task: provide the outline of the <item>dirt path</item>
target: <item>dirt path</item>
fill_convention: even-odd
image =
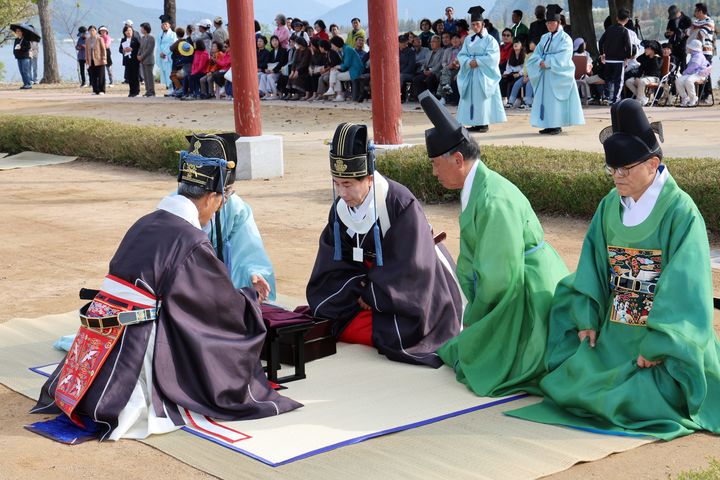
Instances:
[[[153,209],[162,196],[176,187],[171,176],[78,160],[70,164],[0,172],[0,283],[4,295],[0,307],[0,323],[17,316],[32,317],[71,310],[78,307],[77,292],[80,287],[95,288],[106,272],[108,262],[126,230],[135,220]],[[287,109],[280,105],[263,106],[265,132],[284,135],[286,177],[277,180],[241,182],[235,190],[251,205],[276,271],[279,289],[286,294],[301,297],[316,254],[317,238],[327,215],[331,194],[327,165],[327,141],[339,121],[370,121],[370,111],[333,108]],[[70,449],[24,431],[21,425],[42,419],[26,414],[33,402],[0,386],[0,474],[0,478],[58,477],[95,478],[100,470],[106,478],[123,478],[131,470],[133,477],[205,478],[204,474],[137,442],[125,441],[100,445],[92,442]],[[134,101],[115,92],[102,98],[55,90],[37,90],[30,97],[1,91],[0,113],[16,112],[106,118],[129,123],[146,123],[213,128],[232,128],[231,110],[228,102],[176,102],[168,100]],[[570,469],[556,478],[588,477],[593,478],[664,478],[669,474],[707,464],[706,457],[720,452],[720,438],[706,435],[694,435],[668,444],[652,445]],[[557,249],[571,269],[575,267],[587,225],[585,220],[542,216],[547,240]],[[426,206],[427,215],[436,230],[447,231],[447,246],[454,255],[458,250],[457,204]],[[490,136],[481,138],[482,142],[504,143],[537,142],[523,118],[513,116],[507,125],[494,128]],[[559,139],[573,147],[598,150],[596,127],[589,125]],[[404,118],[406,139],[420,141],[427,122],[421,113],[407,112]],[[671,120],[665,131],[680,131],[685,120]],[[608,122],[599,111],[591,120],[602,126]],[[719,118],[710,121],[720,123],[718,109],[705,109]],[[715,277],[716,295],[720,290],[720,279]]]

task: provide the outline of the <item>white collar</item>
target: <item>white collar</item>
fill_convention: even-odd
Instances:
[[[628,227],[633,227],[639,225],[649,217],[655,205],[664,185],[669,177],[668,169],[665,165],[661,165],[656,174],[652,184],[648,188],[642,195],[636,203],[632,197],[621,197],[620,201],[623,208],[623,224]]]
[[[461,193],[461,212],[465,210],[469,202],[471,192],[474,180],[475,175],[479,164],[479,160],[475,160],[465,180]]]
[[[172,194],[163,198],[160,202],[157,207],[158,210],[164,210],[185,220],[196,228],[201,229],[198,210],[194,203],[189,199],[181,195]]]
[[[358,207],[352,210],[347,205],[344,200],[339,199],[336,206],[336,211],[339,218],[348,228],[347,233],[350,237],[358,233],[363,234],[367,233],[375,223],[377,217],[380,221],[380,226],[384,236],[390,227],[389,218],[386,201],[389,185],[386,179],[376,171],[373,173],[373,184],[371,189],[363,203]],[[376,201],[372,202],[373,196],[376,196]]]

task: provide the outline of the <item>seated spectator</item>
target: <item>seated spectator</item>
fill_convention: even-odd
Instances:
[[[452,44],[451,40],[452,36],[452,33],[448,32],[444,32],[440,35],[441,39],[441,46],[444,50],[445,49],[451,48]]]
[[[433,24],[432,29],[435,34],[441,36],[444,32],[444,21],[441,19],[437,19]]]
[[[490,21],[489,19],[484,19],[484,22],[485,28],[488,32],[498,43],[499,44],[501,44],[500,34],[499,32]]]
[[[357,37],[355,43],[355,49],[356,53],[360,56],[361,61],[363,64],[368,60],[369,52],[365,48],[365,39],[362,37]]]
[[[225,75],[231,67],[231,61],[230,40],[226,39],[223,44],[223,50],[224,54],[216,59],[216,68],[212,75],[212,80],[208,83],[209,87],[209,93],[214,95],[216,99],[220,99],[224,97],[228,97],[232,98],[232,83],[225,79]]]
[[[468,23],[465,19],[459,19],[456,23],[456,30],[454,33],[460,34],[459,35],[462,40],[469,34],[470,27]]]
[[[431,52],[429,48],[423,47],[420,37],[415,37],[412,45],[415,52],[415,57],[416,73],[421,73],[426,62],[430,56]],[[440,40],[438,36],[438,45],[440,44]]]
[[[605,68],[605,64],[598,57],[593,63],[591,75],[576,81],[581,96],[589,105],[595,105],[608,104],[606,84],[608,79],[608,73]]]
[[[185,33],[185,29],[181,27],[176,27],[175,32],[177,38],[175,42],[169,47],[171,60],[171,67],[170,80],[173,86],[173,93],[169,96],[177,97],[183,90],[182,79],[184,75],[183,70],[183,65],[185,62],[186,57],[180,54],[178,50],[178,45],[184,41]],[[123,52],[123,47],[121,44],[120,49],[121,55]]]
[[[520,106],[520,109],[532,108],[533,99],[533,89],[532,84],[529,80],[526,64],[528,58],[534,54],[535,48],[536,46],[534,42],[530,41],[528,46],[529,50],[524,59],[522,76],[517,79],[512,87],[510,95],[507,103],[513,106],[520,95],[521,89],[524,89],[524,99]]]
[[[183,97],[183,100],[196,100],[200,98],[200,79],[204,77],[207,74],[209,65],[209,54],[206,49],[204,39],[198,38],[195,42],[194,47],[195,47],[189,85],[190,85],[190,95]]]
[[[412,84],[412,90],[416,99],[420,93],[426,90],[433,92],[437,90],[440,79],[439,77],[443,67],[442,62],[444,50],[440,48],[440,37],[434,36],[431,40],[431,52],[425,61],[422,66],[421,72],[414,77]],[[419,41],[420,38],[415,39]]]
[[[303,36],[296,36],[295,41],[295,53],[293,65],[293,71],[289,74],[288,85],[293,89],[293,94],[286,99],[296,101],[301,99],[306,92],[309,79],[309,71],[311,59],[311,53],[309,49],[308,44]]]
[[[331,48],[331,44],[329,41],[321,40],[319,44],[320,51],[325,54],[325,63],[320,75],[316,92],[316,99],[320,99],[327,91],[330,85],[330,75],[332,70],[342,64],[342,58],[338,52]]]
[[[414,40],[416,37],[416,36],[413,31],[409,31],[404,34],[407,35],[408,39],[408,41],[411,46],[414,45]]]
[[[500,43],[500,60],[499,67],[501,73],[504,73],[508,60],[513,49],[512,32],[509,28],[505,28],[502,32],[502,40]]]
[[[281,99],[286,100],[293,94],[292,88],[289,84],[289,75],[293,72],[294,68],[296,48],[295,39],[292,35],[288,43],[289,47],[287,53],[288,53],[287,62],[285,66],[281,68],[280,75],[277,82],[277,90],[282,94]]]
[[[319,80],[323,70],[324,70],[327,58],[327,53],[321,50],[319,44],[321,39],[315,37],[311,39],[310,48],[311,54],[310,73],[308,81],[308,88],[304,100],[308,101],[312,101],[318,98],[317,92],[319,85]]]
[[[323,40],[329,40],[329,36],[326,30],[326,25],[323,20],[319,19],[314,24],[314,32],[313,37]]]
[[[662,67],[661,47],[657,41],[651,41],[646,43],[645,52],[637,58],[640,65],[637,77],[626,80],[625,85],[635,96],[636,99],[644,106],[648,105],[649,100],[645,95],[648,84],[660,82]]]
[[[223,51],[223,46],[218,42],[212,42],[212,49],[210,53],[207,74],[200,79],[200,84],[201,98],[206,99],[215,98],[215,95],[213,81],[213,74],[219,70],[218,61],[222,62],[225,54]],[[260,61],[260,55],[258,55],[258,64]],[[259,39],[257,43],[261,43]]]
[[[592,73],[593,62],[590,53],[586,49],[586,43],[583,38],[576,38],[573,43],[573,56],[585,56],[587,59],[587,67],[586,74],[589,75]]]
[[[331,70],[329,80],[330,86],[325,96],[330,97],[335,95],[334,101],[339,102],[345,100],[342,90],[342,81],[351,81],[352,89],[353,101],[362,102],[363,98],[361,89],[358,80],[363,73],[364,67],[359,57],[355,51],[351,46],[344,43],[341,38],[336,37],[331,40],[331,48],[340,54],[342,58],[342,63]]]
[[[407,91],[405,87],[405,83],[411,83],[415,76],[416,63],[415,60],[415,51],[408,43],[408,36],[403,34],[399,36],[398,41],[399,42],[400,72],[401,102],[404,103],[407,97]]]
[[[306,49],[310,42],[310,37],[304,28],[304,24],[302,20],[298,19],[294,19],[292,23],[293,31],[291,34],[291,38],[295,38],[297,42],[297,38],[303,38],[305,41]]]
[[[277,81],[280,75],[281,69],[287,64],[288,58],[288,54],[287,50],[281,46],[279,38],[273,34],[270,40],[271,48],[266,70],[260,74],[260,80],[259,87],[261,98],[272,99],[278,96],[277,85]]]
[[[432,28],[432,24],[430,20],[425,18],[420,21],[420,27],[421,33],[418,35],[421,40],[422,47],[429,49],[430,47],[430,40],[434,34],[431,30]]]
[[[462,40],[459,33],[452,34],[451,42],[452,44],[451,48],[445,49],[443,51],[442,63],[443,67],[440,74],[439,83],[436,96],[440,97],[442,105],[447,104],[449,96],[453,94],[452,84],[456,82],[456,78],[460,68],[460,65],[457,56],[461,49],[462,45]]]
[[[330,35],[331,39],[333,37],[340,36],[339,33],[339,29],[338,25],[334,24],[331,24],[329,29],[330,31]]]
[[[260,82],[261,77],[268,68],[268,64],[270,60],[271,55],[270,51],[266,49],[267,43],[267,38],[261,34],[256,40],[256,47],[257,51],[256,56],[257,66],[258,82]]]
[[[681,99],[680,107],[692,107],[697,106],[698,100],[696,92],[695,84],[699,82],[704,82],[708,77],[710,73],[710,63],[703,54],[703,43],[699,40],[695,39],[687,43],[687,50],[691,57],[685,69],[675,82],[675,87],[677,92]]]
[[[512,51],[508,59],[506,67],[500,81],[500,86],[501,94],[504,98],[508,99],[504,108],[510,108],[514,107],[514,102],[508,101],[514,86],[518,81],[522,81],[525,58],[525,51],[521,39],[517,38],[512,42]]]

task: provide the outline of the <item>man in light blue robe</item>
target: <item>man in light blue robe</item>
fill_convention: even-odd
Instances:
[[[260,233],[255,223],[251,207],[234,192],[227,196],[224,206],[220,210],[222,242],[223,248],[223,260],[228,267],[233,285],[238,289],[246,287],[257,287],[259,283],[266,282],[269,289],[267,300],[276,300],[276,283],[273,267],[264,247]],[[203,229],[208,235],[217,252],[217,230],[214,218]]]
[[[532,126],[543,129],[538,133],[553,135],[560,133],[563,126],[580,125],[585,124],[581,103],[575,81],[575,67],[572,60],[573,50],[573,40],[559,24],[561,9],[558,5],[548,5],[546,11],[546,24],[549,31],[542,36],[534,54],[528,57],[525,65],[535,94],[530,119]]]
[[[156,62],[160,70],[160,82],[166,86],[168,90],[168,95],[173,93],[172,83],[170,79],[170,75],[172,70],[172,61],[170,47],[177,39],[176,33],[171,30],[169,19],[165,14],[160,16],[162,32],[157,41],[157,47],[156,51],[157,55]]]
[[[500,52],[498,43],[488,32],[484,27],[482,15],[483,7],[470,7],[471,24],[474,34],[467,36],[457,57],[460,67],[457,77],[457,81],[460,99],[456,115],[458,122],[469,127],[469,131],[488,132],[488,124],[505,122],[506,118],[499,83],[501,76],[499,69]]]

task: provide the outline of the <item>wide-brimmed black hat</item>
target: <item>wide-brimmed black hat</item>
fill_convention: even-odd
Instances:
[[[173,23],[171,22],[171,18],[169,15],[163,14],[159,16],[159,21],[160,19],[161,23]]]
[[[457,147],[465,141],[470,139],[469,133],[436,98],[427,90],[418,95],[418,99],[425,113],[433,124],[434,128],[426,129],[425,134],[426,146],[429,158],[432,158],[440,156]]]
[[[600,140],[605,150],[606,164],[611,167],[618,168],[646,160],[654,156],[662,158],[662,151],[656,133],[662,142],[664,140],[661,122],[649,122],[639,101],[632,99],[624,99],[611,106],[611,114],[612,126],[607,127],[600,132]]]
[[[235,133],[224,133],[220,134],[193,134],[186,137],[190,144],[189,150],[181,152],[178,178],[178,182],[199,186],[210,192],[223,193],[226,187],[234,183],[236,175],[237,156],[235,142],[239,136]]]
[[[29,24],[23,23],[18,24],[10,24],[10,31],[14,31],[19,28],[23,33],[24,38],[26,38],[31,41],[39,42],[41,41],[41,37],[36,31],[34,26]]]
[[[546,6],[546,21],[560,21],[561,17],[561,13],[563,10],[563,8],[556,4],[551,4]]]
[[[374,158],[371,152],[369,155],[368,142],[368,133],[366,125],[347,123],[343,123],[338,126],[334,135],[329,156],[330,162],[330,167],[332,176],[340,178],[362,178],[373,174],[374,166]]]
[[[470,7],[467,13],[470,14],[471,18],[471,22],[474,22],[483,21],[483,14],[485,10],[483,7],[479,6],[472,6],[474,7]]]

